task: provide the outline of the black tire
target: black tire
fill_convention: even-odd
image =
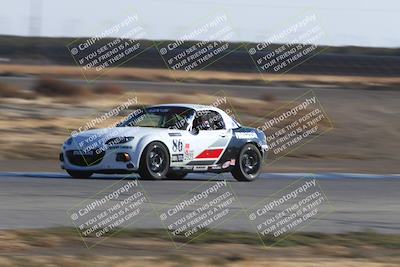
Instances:
[[[79,179],[86,179],[90,177],[94,173],[90,172],[82,171],[78,171],[66,170],[69,175],[74,178]]]
[[[170,180],[180,180],[184,179],[187,175],[188,174],[187,172],[179,171],[169,170],[166,175],[166,177]]]
[[[155,141],[146,146],[142,154],[141,158],[138,172],[141,178],[151,180],[158,180],[165,179],[170,165],[169,152],[165,145],[161,142]]]
[[[255,180],[259,175],[261,171],[262,161],[262,156],[259,150],[255,145],[251,144],[247,144],[243,146],[243,147],[239,155],[234,168],[231,173],[236,180],[240,181],[249,182]]]

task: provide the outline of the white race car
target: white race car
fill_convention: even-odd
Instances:
[[[222,110],[211,106],[187,104],[166,104],[136,110],[124,121],[111,128],[95,129],[82,132],[71,137],[63,144],[60,156],[61,165],[73,178],[88,178],[94,173],[139,173],[143,179],[181,179],[191,172],[230,172],[238,181],[253,181],[261,171],[263,160],[266,156],[268,147],[264,133],[259,130],[242,126]]]

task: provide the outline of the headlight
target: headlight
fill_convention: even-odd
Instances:
[[[112,138],[107,141],[106,142],[105,144],[109,145],[113,145],[126,143],[131,141],[135,138],[133,137],[115,137],[117,138]]]

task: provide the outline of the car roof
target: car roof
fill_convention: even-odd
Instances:
[[[163,104],[151,106],[152,107],[181,107],[188,108],[192,109],[196,111],[203,110],[211,110],[218,111],[221,115],[226,125],[226,129],[231,129],[240,127],[240,124],[236,121],[224,111],[216,107],[209,105],[192,104],[184,103],[176,103],[174,104]]]
[[[181,103],[177,103],[173,104],[164,104],[154,105],[150,107],[179,107],[190,108],[196,110],[200,110],[208,108],[214,108],[211,106],[203,105],[199,104]]]

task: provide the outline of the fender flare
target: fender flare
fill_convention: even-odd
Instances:
[[[159,142],[163,144],[166,148],[168,152],[168,156],[170,157],[170,152],[168,147],[165,143],[160,136],[153,136],[149,135],[151,136],[146,136],[141,138],[138,142],[135,149],[137,151],[134,151],[132,161],[136,169],[139,169],[140,160],[144,150],[151,142]]]

